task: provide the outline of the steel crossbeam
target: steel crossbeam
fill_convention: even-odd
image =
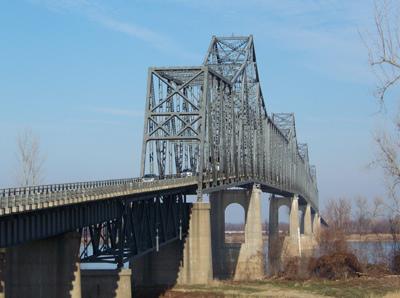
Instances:
[[[267,112],[260,84],[254,45],[253,36],[227,37],[217,37],[213,36],[202,66],[149,68],[141,165],[141,174],[155,174],[161,177],[168,175],[181,173],[183,169],[189,169],[198,176],[198,197],[214,187],[220,187],[218,177],[247,177],[262,182],[265,187],[273,186],[283,191],[299,195],[312,204],[314,208],[318,209],[318,193],[315,167],[309,165],[308,148],[306,144],[297,143],[294,113],[275,113],[270,117]],[[204,178],[208,175],[212,177],[213,183],[204,189]]]
[[[120,265],[132,257],[141,255],[162,245],[182,237],[187,226],[190,204],[185,203],[183,195],[197,194],[199,200],[205,194],[232,187],[250,188],[253,183],[259,184],[263,191],[285,196],[297,195],[305,202],[309,203],[314,211],[318,211],[318,192],[315,166],[309,164],[308,144],[298,143],[294,113],[274,113],[268,116],[259,78],[253,36],[219,37],[213,36],[202,65],[186,67],[151,67],[148,72],[141,165],[141,175],[154,174],[159,177],[153,182],[143,182],[141,178],[136,178],[0,189],[0,248],[53,236],[80,228],[84,238],[84,248],[81,256],[82,262],[112,262]]]

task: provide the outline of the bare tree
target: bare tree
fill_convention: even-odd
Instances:
[[[374,18],[374,33],[367,33],[367,38],[365,43],[368,49],[369,61],[378,80],[378,86],[376,91],[376,95],[383,104],[387,92],[389,89],[394,87],[400,80],[400,29],[399,25],[400,7],[398,1],[382,0],[375,1]]]
[[[351,226],[351,205],[348,199],[342,198],[334,200],[333,199],[329,200],[327,204],[323,214],[325,218],[329,224],[329,227],[321,230],[321,232],[318,237],[320,252],[322,255],[335,253],[346,252],[349,250],[346,239],[346,235],[349,231]]]
[[[351,224],[351,205],[349,200],[345,198],[340,198],[336,200],[332,199],[328,201],[325,211],[325,216],[330,226],[337,231],[341,231],[345,233],[349,232]]]
[[[365,197],[357,197],[355,201],[355,206],[354,231],[361,235],[365,234],[370,230],[371,222],[368,212],[368,208],[365,208],[368,206],[368,202]]]
[[[400,3],[397,1],[383,0],[375,1],[374,32],[368,34],[368,38],[366,44],[368,49],[370,64],[378,80],[378,86],[376,91],[376,95],[383,106],[389,90],[393,89],[398,87],[400,80]],[[398,241],[398,233],[400,229],[400,198],[400,155],[400,115],[398,112],[392,130],[382,131],[376,134],[375,139],[378,150],[378,156],[375,162],[383,169],[388,190],[388,195],[390,200],[383,202],[389,211],[391,229],[394,245],[394,253],[400,255]]]
[[[354,226],[354,231],[360,235],[369,233],[373,233],[375,227],[383,216],[384,214],[384,205],[383,201],[380,197],[376,197],[371,204],[365,197],[357,197],[355,200]],[[379,232],[375,233],[379,235]]]
[[[382,0],[376,0],[374,10],[374,32],[366,34],[367,39],[364,39],[368,50],[370,64],[378,80],[378,85],[376,91],[376,95],[382,105],[384,104],[387,93],[390,89],[397,87],[400,81],[400,22],[398,21],[400,16],[400,5],[398,1]],[[400,113],[397,113],[393,129],[389,130],[381,130],[376,134],[374,138],[377,145],[378,153],[375,163],[383,169],[388,190],[390,202],[384,202],[394,216],[400,215],[400,198],[399,194],[400,178]]]
[[[40,138],[30,129],[24,129],[17,137],[17,157],[19,165],[17,175],[17,183],[21,186],[36,185],[42,181],[43,177],[43,167],[45,159],[40,150]]]

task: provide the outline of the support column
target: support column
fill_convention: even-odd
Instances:
[[[83,297],[110,298],[110,297],[121,298],[132,298],[131,279],[131,269],[112,269],[110,270],[82,270],[82,291]]]
[[[6,251],[4,248],[0,248],[0,298],[4,298],[5,296],[5,277],[6,261],[5,263],[6,257]]]
[[[304,208],[299,208],[300,211],[302,211],[300,219],[300,226],[299,224],[300,231],[300,235],[305,234],[304,226],[305,224],[305,208],[303,206],[299,206]]]
[[[231,277],[231,273],[227,266],[226,258],[225,235],[225,204],[224,200],[227,199],[226,191],[218,191],[210,194],[209,198],[211,207],[211,228],[212,244],[213,272],[214,278],[219,279],[227,279]]]
[[[304,234],[308,236],[310,236],[312,235],[312,231],[311,214],[311,208],[310,204],[307,204],[305,209],[304,218]]]
[[[183,255],[183,263],[179,273],[177,283],[186,285],[197,284],[207,284],[211,282],[213,277],[212,262],[211,239],[210,214],[210,204],[203,202],[195,202],[192,207],[188,234],[185,241]]]
[[[36,241],[13,247],[7,249],[6,258],[7,265],[5,282],[6,290],[6,297],[33,297],[37,298],[52,297],[65,297],[81,298],[81,285],[79,255],[80,239],[80,234],[76,232],[72,232],[63,235],[46,239]]]
[[[261,191],[258,185],[253,185],[250,196],[248,198],[249,202],[246,214],[245,231],[245,243],[241,245],[238,261],[235,272],[234,280],[256,280],[264,278],[265,269],[264,271],[265,264],[263,250],[262,228],[261,217]]]
[[[171,286],[176,284],[177,280],[178,274],[181,269],[183,253],[183,241],[177,240],[160,247],[159,251],[154,251],[140,257],[132,259],[130,263],[130,266],[132,270],[132,282],[134,286]]]
[[[298,214],[298,196],[296,195],[294,196],[293,197],[291,203],[290,214],[290,218],[289,233],[291,238],[298,238],[299,221]]]
[[[317,211],[314,215],[313,224],[313,232],[314,236],[318,236],[318,235],[320,232],[320,226],[321,218],[318,212]]]
[[[269,211],[269,225],[268,230],[269,228],[268,241],[268,271],[269,275],[276,275],[280,270],[280,260],[281,248],[279,236],[279,205],[278,200],[274,195],[270,198]]]
[[[291,199],[290,207],[289,224],[289,237],[286,237],[284,247],[282,251],[283,255],[282,256],[283,263],[285,264],[287,259],[294,257],[301,256],[302,247],[301,246],[301,237],[299,237],[299,217],[298,200],[298,196],[294,195]]]
[[[187,285],[198,284],[207,284],[212,281],[213,276],[212,263],[211,240],[210,211],[210,203],[197,202],[192,204],[188,230],[186,238],[183,241],[177,240],[162,246],[158,252],[154,251],[132,260],[130,265],[132,270],[132,281],[135,286],[171,286],[177,284]]]

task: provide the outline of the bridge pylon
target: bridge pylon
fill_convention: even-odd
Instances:
[[[189,223],[189,229],[186,237],[181,241],[175,241],[168,244],[161,248],[159,252],[155,251],[148,254],[140,258],[132,260],[131,265],[133,272],[133,283],[137,286],[173,285],[177,284],[181,285],[208,284],[212,281],[213,277],[212,254],[211,245],[210,204],[206,202],[196,202],[192,204]]]
[[[262,231],[261,208],[261,191],[258,185],[254,184],[248,189],[240,189],[224,190],[212,193],[210,197],[211,209],[211,217],[214,278],[219,279],[248,280],[261,280],[265,275],[265,270],[264,245]],[[245,240],[241,243],[227,243],[225,240],[225,210],[231,203],[236,203],[242,206],[245,212],[244,232],[243,236]]]

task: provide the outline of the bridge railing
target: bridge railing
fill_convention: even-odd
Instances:
[[[33,186],[12,188],[0,189],[0,208],[10,208],[18,206],[29,205],[37,203],[42,203],[86,196],[103,195],[119,191],[127,190],[153,188],[159,186],[159,187],[173,184],[179,181],[191,180],[196,181],[197,177],[181,177],[181,175],[168,175],[161,179],[157,179],[151,182],[143,182],[142,178],[133,178],[121,179],[105,180],[85,182],[70,183]]]
[[[11,188],[1,189],[0,192],[0,198],[4,198],[18,196],[28,196],[38,194],[47,194],[61,192],[71,190],[79,190],[93,188],[126,184],[132,182],[136,182],[140,181],[140,178],[132,178],[128,179],[118,179],[98,181],[83,182],[56,184],[43,185]]]
[[[133,194],[138,192],[144,192],[165,187],[171,188],[182,183],[196,184],[198,180],[198,174],[188,177],[183,177],[179,175],[168,175],[161,179],[157,179],[152,182],[143,182],[143,178],[130,178],[73,183],[55,184],[4,189],[0,189],[0,209],[8,208],[23,207],[23,209],[17,209],[7,212],[0,210],[0,215],[18,211],[31,210],[35,204],[46,204],[37,206],[36,208],[56,206],[69,203],[70,202],[77,203],[88,200],[99,199],[109,196],[116,196],[128,193]],[[255,180],[261,182],[268,181],[268,185],[277,189],[281,189],[281,182],[274,179],[269,179],[261,173],[255,177],[244,175],[235,176],[219,172],[209,172],[203,174],[203,181],[205,184],[205,188],[212,188],[221,184],[244,182]],[[313,187],[306,189],[301,185],[294,185],[287,190],[304,196],[312,191]],[[311,197],[317,196],[317,194],[313,194]]]

